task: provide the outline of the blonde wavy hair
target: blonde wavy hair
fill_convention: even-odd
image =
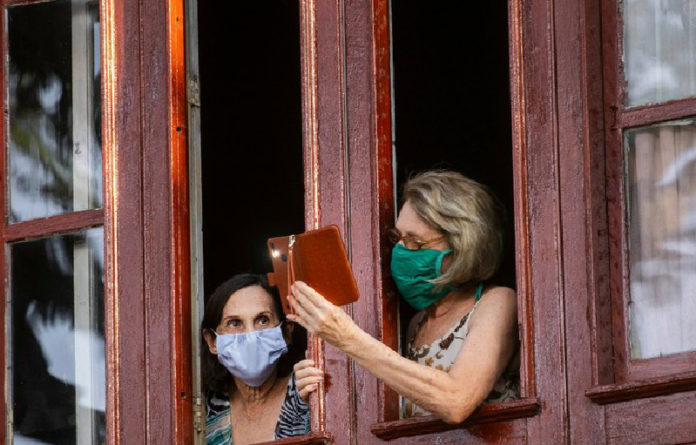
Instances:
[[[456,172],[450,171],[439,170],[423,172],[409,179],[405,184],[403,190],[403,202],[408,201],[418,215],[428,224],[443,234],[453,250],[450,266],[444,274],[431,282],[439,289],[447,285],[459,285],[470,282],[477,282],[489,279],[497,272],[502,258],[504,239],[503,227],[504,210],[499,200],[483,185]]]

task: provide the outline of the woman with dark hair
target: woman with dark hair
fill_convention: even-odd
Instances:
[[[322,377],[312,374],[311,370],[303,370],[298,378],[293,371],[293,364],[301,358],[306,344],[306,332],[285,319],[277,292],[269,286],[264,275],[238,274],[222,283],[213,293],[207,302],[201,327],[204,344],[203,351],[203,378],[207,390],[206,445],[224,445],[254,443],[309,433],[309,410],[305,399]],[[298,392],[298,385],[304,389]]]

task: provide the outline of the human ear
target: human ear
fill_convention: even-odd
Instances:
[[[204,329],[203,332],[203,336],[207,344],[211,354],[216,355],[217,355],[217,351],[216,340],[215,335],[208,329]]]

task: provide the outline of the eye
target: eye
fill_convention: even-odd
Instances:
[[[241,321],[238,319],[229,319],[226,324],[227,327],[237,327],[241,326]]]
[[[270,318],[266,315],[262,315],[257,318],[257,324],[264,326],[268,325],[270,322]]]

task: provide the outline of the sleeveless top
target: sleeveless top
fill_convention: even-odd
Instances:
[[[415,337],[426,317],[426,312],[422,311],[416,315],[417,328],[408,340],[406,357],[420,364],[446,372],[450,370],[466,338],[469,328],[469,323],[479,303],[483,289],[483,282],[476,289],[474,307],[459,322],[454,325],[441,337],[428,345],[424,345],[418,348],[412,347]],[[519,370],[505,371],[495,384],[491,392],[483,403],[499,402],[518,399],[520,394],[519,383]],[[402,396],[401,401],[401,417],[405,418],[432,414]]]
[[[282,404],[273,439],[278,439],[302,435],[309,433],[310,429],[309,407],[299,396],[295,382],[294,371],[288,380],[286,396]],[[230,420],[230,408],[229,395],[224,393],[207,392],[206,397],[206,445],[233,445],[232,432]]]

